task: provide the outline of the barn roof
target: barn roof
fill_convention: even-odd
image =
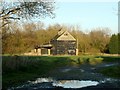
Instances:
[[[58,34],[51,40],[58,40],[59,42],[59,40],[72,41],[76,41],[76,40],[68,31],[64,31],[64,32]]]

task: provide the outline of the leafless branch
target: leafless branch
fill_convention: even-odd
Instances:
[[[20,18],[10,17],[6,17],[3,19],[16,19],[20,20]]]
[[[7,22],[5,23],[1,26],[0,27],[1,28],[10,23],[11,22]]]

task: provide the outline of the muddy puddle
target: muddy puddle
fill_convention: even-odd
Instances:
[[[111,86],[116,88],[120,87],[119,84],[120,84],[120,80],[116,79],[108,78],[104,78],[104,79],[99,81],[89,80],[56,80],[52,78],[38,78],[34,81],[28,81],[24,84],[20,86],[16,87],[9,88],[8,90],[29,90],[29,89],[31,90],[36,89],[38,90],[42,88],[71,88],[75,89],[80,88],[85,88],[91,86],[96,87],[100,87],[98,88],[103,87],[109,87]]]
[[[55,80],[51,78],[38,78],[34,81],[29,81],[25,84],[17,87],[13,87],[7,90],[12,90],[16,89],[14,90],[21,89],[27,89],[25,88],[30,89],[28,88],[32,89],[31,88],[33,89],[46,88],[54,88],[58,87],[65,88],[81,88],[91,86],[95,86],[99,84],[100,83],[96,81],[86,80]]]

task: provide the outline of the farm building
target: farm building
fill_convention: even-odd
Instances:
[[[53,46],[52,50],[51,48],[53,55],[76,55],[77,53],[77,41],[68,31],[64,31],[60,30],[56,36],[51,40],[51,43]]]
[[[49,44],[37,46],[35,49],[35,52],[39,54],[37,55],[42,55],[43,54],[42,51],[45,50],[46,50],[46,54],[49,55],[78,55],[77,42],[77,40],[67,31],[59,30],[58,34],[52,39],[51,40]]]

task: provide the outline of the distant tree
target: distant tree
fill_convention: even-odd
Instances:
[[[36,45],[36,40],[37,38],[36,33],[35,33],[37,29],[37,25],[34,23],[28,23],[23,25],[23,29],[22,33],[24,46],[25,47],[27,52],[34,48],[35,43]]]
[[[112,55],[113,54],[120,54],[120,32],[119,34],[115,35],[117,34],[113,34],[111,38],[110,37],[109,50]]]
[[[55,37],[56,34],[57,36],[58,30],[59,30],[63,27],[62,26],[58,24],[53,24],[55,25],[49,25],[48,29],[47,27],[49,38],[50,41],[53,37]]]
[[[4,28],[8,29],[6,30],[2,30],[5,31],[5,32],[2,38],[2,44],[3,48],[2,46],[2,53],[5,54],[5,53],[9,54],[7,53],[12,54],[17,53],[15,54],[21,53],[25,50],[23,40],[22,33],[20,28],[18,28],[17,24],[13,23],[12,25],[11,23],[11,28],[5,26]]]
[[[97,28],[93,30],[89,33],[91,40],[91,45],[92,47],[98,49],[100,52],[105,53],[103,52],[107,49],[107,45],[109,42],[109,37],[110,39],[109,32],[110,30],[107,28]]]

